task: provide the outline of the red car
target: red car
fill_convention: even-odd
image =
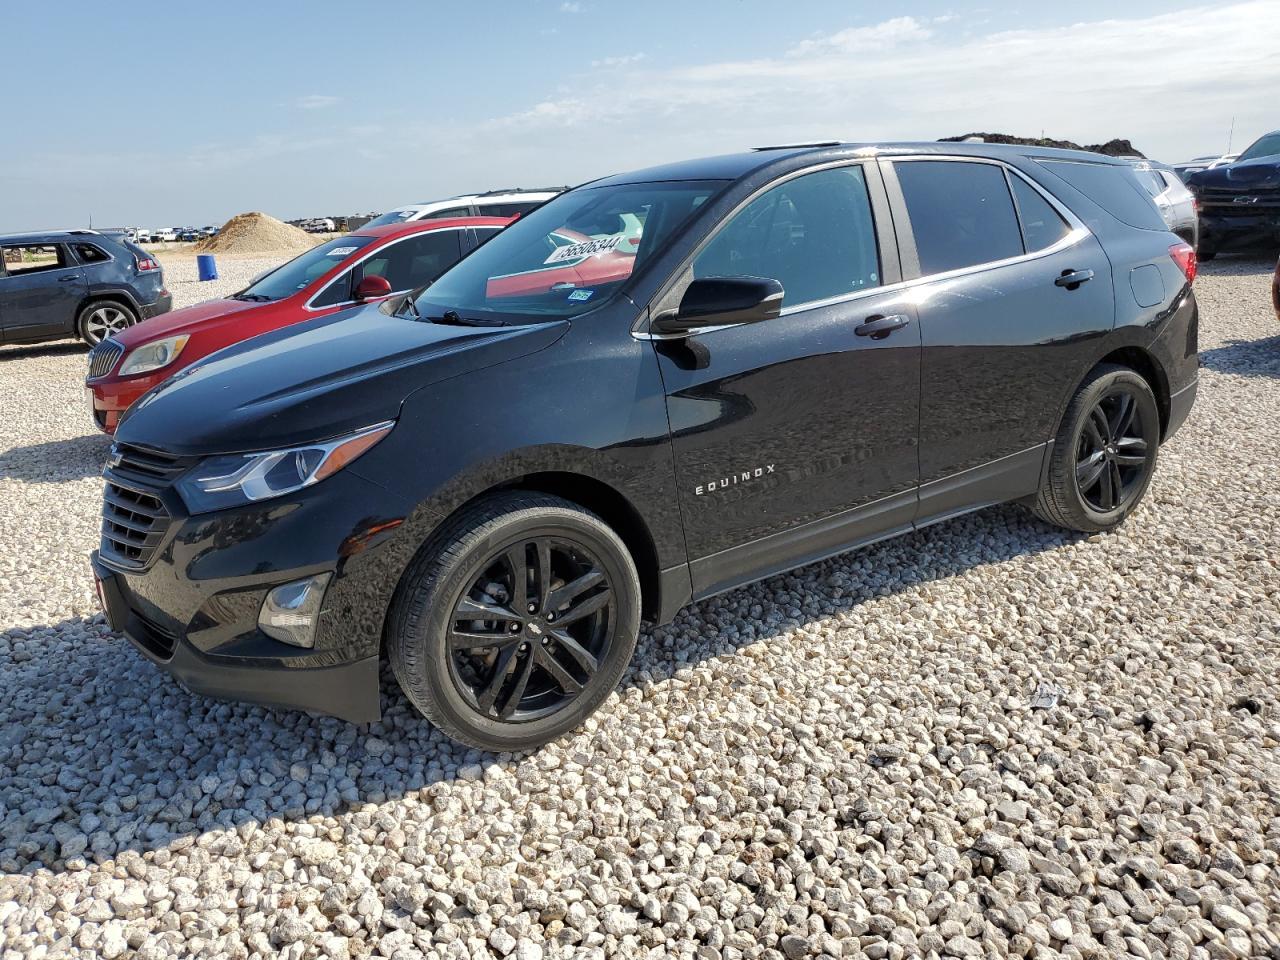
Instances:
[[[524,262],[517,262],[518,271],[489,279],[485,295],[490,299],[535,295],[558,289],[568,290],[587,288],[628,279],[634,267],[640,239],[640,225],[637,221],[631,231],[600,235],[586,235],[563,227],[550,234],[544,244],[531,248]]]
[[[416,221],[366,228],[324,243],[255,280],[249,287],[228,298],[207,301],[136,324],[101,342],[90,353],[86,387],[96,425],[112,434],[125,410],[152,387],[215,351],[278,328],[427,285],[485,239],[512,221],[508,218],[470,217]]]

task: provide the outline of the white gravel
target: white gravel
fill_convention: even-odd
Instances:
[[[642,635],[634,671],[582,732],[524,758],[481,756],[437,735],[385,681],[386,720],[368,727],[190,696],[109,632],[96,611],[85,556],[96,544],[103,439],[90,433],[80,394],[84,349],[67,345],[0,350],[0,575],[0,921],[5,957],[600,957],[778,958],[951,956],[1280,958],[1280,343],[1263,261],[1224,258],[1202,268],[1202,393],[1190,421],[1166,449],[1145,506],[1115,535],[1081,538],[1047,528],[1014,506],[992,509],[686,608],[674,624]],[[169,280],[180,305],[216,291],[179,261]],[[221,261],[243,281],[267,263]]]

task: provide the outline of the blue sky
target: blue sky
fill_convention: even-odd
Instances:
[[[973,7],[927,2],[886,5],[766,0],[548,0],[454,3],[300,0],[130,5],[65,0],[57,5],[7,4],[0,15],[7,117],[0,131],[0,231],[87,224],[152,226],[216,223],[253,208],[284,218],[388,209],[402,203],[494,187],[570,183],[666,160],[806,138],[927,139],[979,129],[1097,141],[1126,136],[1148,154],[1170,162],[1224,148],[1233,115],[1237,149],[1280,123],[1280,0],[1219,4],[1163,2],[988,3]]]

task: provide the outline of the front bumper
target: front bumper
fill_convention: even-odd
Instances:
[[[148,374],[123,378],[113,376],[87,381],[86,385],[92,396],[92,411],[95,422],[100,429],[109,434],[114,433],[124,412],[149,390],[169,377],[173,371],[167,368]]]
[[[104,547],[90,558],[111,628],[123,633],[142,653],[193,692],[209,696],[319,712],[357,723],[380,718],[379,659],[382,621],[395,584],[387,582],[379,556],[403,516],[400,502],[381,488],[345,471],[291,496],[218,513],[189,516],[172,488],[153,491],[171,518],[161,522],[154,553],[136,565],[122,561]],[[258,612],[267,593],[276,586],[324,571],[333,573],[319,617],[313,649],[295,647],[266,636],[257,627]]]
[[[1215,205],[1206,205],[1201,208],[1200,219],[1200,247],[1212,250],[1240,250],[1280,246],[1280,207],[1269,208],[1256,213],[1242,214],[1234,212],[1224,213]]]

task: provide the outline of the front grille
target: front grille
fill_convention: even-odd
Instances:
[[[88,376],[90,380],[108,375],[125,352],[124,345],[108,337],[95,346],[88,354],[89,369]]]
[[[1197,190],[1197,197],[1202,207],[1212,207],[1214,214],[1248,216],[1273,211],[1280,206],[1280,190],[1270,187],[1251,187],[1244,185],[1224,187],[1220,186],[1202,187]]]
[[[105,473],[101,552],[106,559],[124,567],[142,568],[150,563],[168,528],[170,517],[162,498],[163,491],[182,473],[194,463],[194,458],[175,457],[162,452],[118,443],[113,446],[111,464]]]

